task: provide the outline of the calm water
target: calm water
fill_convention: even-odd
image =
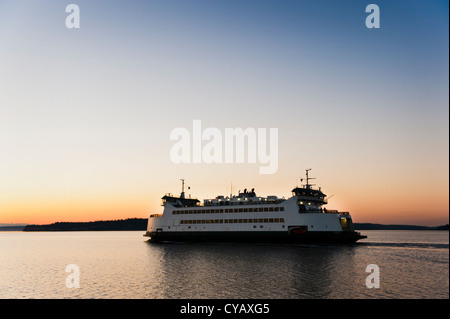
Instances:
[[[449,231],[362,231],[368,238],[355,245],[343,246],[262,245],[254,244],[149,244],[142,231],[134,232],[0,232],[0,298],[212,298],[408,298],[449,298]],[[369,263],[378,265],[380,272],[380,288],[366,288],[366,267]],[[66,279],[70,274],[65,270],[68,263],[78,265],[80,272],[80,288],[66,288]]]

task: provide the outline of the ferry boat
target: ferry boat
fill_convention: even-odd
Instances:
[[[274,196],[261,197],[257,196],[254,189],[239,192],[237,196],[218,196],[213,199],[204,199],[203,206],[197,198],[186,198],[184,190],[184,180],[182,179],[182,191],[179,197],[167,194],[162,198],[163,214],[154,214],[150,215],[145,236],[149,237],[151,242],[229,242],[292,243],[354,243],[358,240],[368,238],[355,231],[351,216],[348,212],[341,212],[324,208],[327,203],[327,197],[320,189],[314,189],[310,183],[309,169],[306,169],[306,184],[292,189],[292,197],[287,199]]]

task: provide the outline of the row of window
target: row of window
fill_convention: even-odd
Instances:
[[[226,223],[284,223],[284,218],[254,218],[252,219],[214,219],[192,220],[182,220],[181,219],[180,224],[212,224],[221,223],[219,224]]]
[[[215,213],[235,213],[258,212],[275,212],[284,211],[284,207],[275,207],[271,206],[273,207],[254,207],[238,208],[234,208],[218,209],[220,208],[212,209],[205,209],[199,210],[201,209],[191,210],[175,210],[174,209],[173,214],[192,214]]]

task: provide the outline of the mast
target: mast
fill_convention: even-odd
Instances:
[[[306,172],[306,188],[308,189],[312,188],[310,187],[316,184],[309,184],[309,180],[314,179],[316,178],[310,178],[309,175],[309,171],[312,169],[307,169],[305,170]]]
[[[180,179],[182,182],[182,191],[180,197],[180,198],[184,199],[185,198],[184,185],[184,179]]]

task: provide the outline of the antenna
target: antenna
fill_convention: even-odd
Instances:
[[[185,181],[184,179],[180,179],[182,182],[182,191],[180,197],[180,198],[184,199],[185,198],[184,185],[184,181]]]
[[[312,169],[308,169],[304,170],[306,171],[306,188],[308,189],[312,186],[316,184],[309,184],[309,180],[314,179],[316,178],[310,178],[309,175],[309,171]]]
[[[230,200],[232,198],[233,188],[232,183],[231,181],[231,185],[230,196]]]

